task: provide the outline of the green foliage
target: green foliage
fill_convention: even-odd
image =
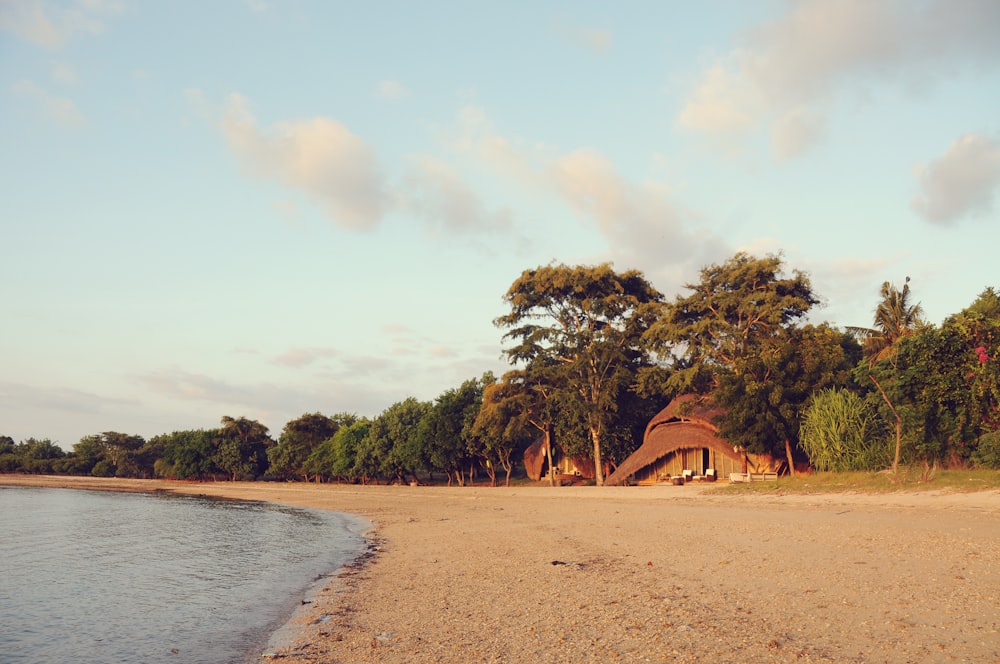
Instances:
[[[365,480],[369,478],[395,478],[401,481],[409,474],[414,474],[426,467],[426,459],[418,428],[422,419],[431,408],[430,404],[411,397],[392,405],[371,422],[368,434],[358,447],[355,458],[355,472]]]
[[[804,316],[817,301],[807,276],[795,270],[790,278],[782,275],[783,262],[780,256],[770,255],[762,259],[740,252],[722,265],[710,265],[702,270],[700,283],[685,285],[692,293],[665,306],[662,316],[650,327],[646,337],[661,354],[674,356],[676,363],[669,385],[679,393],[706,391],[717,385],[720,374],[737,370],[740,362],[752,356]]]
[[[978,465],[989,468],[1000,469],[1000,429],[983,434],[978,440],[976,449],[971,459]]]
[[[340,426],[338,420],[317,413],[303,415],[287,423],[281,433],[277,444],[266,451],[270,464],[268,475],[286,479],[301,477],[308,481],[309,472],[306,467],[306,461],[317,446],[334,435]]]
[[[466,380],[459,388],[448,390],[441,394],[420,422],[417,436],[422,452],[421,459],[429,468],[447,473],[450,483],[454,478],[462,486],[465,482],[465,470],[473,467],[480,460],[489,461],[484,441],[474,425],[482,404],[484,385],[495,380],[491,374],[485,374],[481,380]],[[495,482],[495,470],[487,465],[491,477]]]
[[[232,480],[252,480],[262,475],[268,466],[267,450],[275,443],[268,434],[268,428],[259,422],[242,417],[236,418],[225,416],[221,418],[222,427],[218,431],[214,461],[217,467],[228,474]]]
[[[939,327],[925,325],[895,341],[892,358],[878,362],[869,368],[872,378],[883,385],[900,418],[901,440],[912,453],[926,461],[942,462],[951,466],[962,466],[971,462],[982,433],[1000,428],[1000,367],[996,360],[1000,347],[1000,318],[987,318],[980,310],[992,311],[991,304],[983,300],[989,289],[973,306],[949,318]]]
[[[508,330],[503,339],[514,343],[504,351],[511,364],[525,365],[525,383],[545,387],[532,393],[534,399],[557,400],[559,409],[576,411],[571,416],[586,422],[591,442],[590,454],[598,468],[597,483],[602,485],[602,437],[611,427],[621,394],[635,385],[638,371],[649,364],[644,335],[656,318],[662,297],[637,270],[615,273],[609,264],[595,266],[550,265],[524,271],[505,294],[504,300],[510,307],[509,313],[496,319],[495,324]],[[553,410],[550,403],[546,427],[552,423]]]
[[[355,416],[340,415],[336,417],[342,424],[334,435],[321,443],[310,455],[306,462],[306,470],[314,475],[344,479],[351,481],[365,477],[358,463],[358,451],[369,434],[371,423],[368,419]]]
[[[173,479],[201,479],[211,477],[217,470],[214,463],[215,445],[219,435],[219,430],[185,430],[153,437],[150,442],[159,445],[163,450],[159,464],[154,464],[155,476]]]
[[[799,438],[799,445],[806,453],[812,466],[820,471],[876,470],[887,466],[891,461],[892,452],[885,423],[870,404],[853,392],[843,388],[830,388],[818,392],[804,413]]]
[[[792,328],[756,353],[738,360],[735,364],[736,370],[721,376],[714,400],[727,411],[720,423],[720,431],[727,440],[754,453],[767,453],[779,457],[798,447],[801,413],[816,390],[850,385],[851,371],[860,357],[860,348],[850,335],[824,325],[818,326],[808,325],[802,328]]]
[[[520,386],[511,380],[513,374],[506,374],[502,380],[489,382],[483,386],[482,403],[473,423],[473,433],[482,443],[482,449],[487,463],[503,468],[506,474],[505,485],[509,486],[516,455],[521,454],[532,441],[538,430],[531,422],[530,411],[525,395]]]

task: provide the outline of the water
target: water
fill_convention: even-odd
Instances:
[[[271,633],[286,621],[317,578],[345,564],[362,550],[364,522],[348,515],[252,502],[223,501],[170,495],[124,494],[72,490],[0,487],[0,662],[187,663],[236,664],[257,658]]]

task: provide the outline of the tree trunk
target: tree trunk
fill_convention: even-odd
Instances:
[[[553,425],[550,423],[546,425],[544,433],[545,439],[545,445],[549,474],[549,480],[550,486],[555,486],[555,470],[552,453]]]
[[[601,454],[601,438],[599,429],[595,427],[591,427],[591,433],[594,449],[595,476],[596,486],[603,486],[604,482],[603,473]]]
[[[895,475],[897,471],[901,452],[901,418],[881,386],[870,372],[869,377],[876,386],[884,400],[895,417],[896,421],[896,444],[894,458],[892,466],[892,471]]]
[[[795,475],[794,461],[791,447],[790,440],[787,436],[785,439],[785,448],[787,460],[789,471],[790,476],[794,477]]]

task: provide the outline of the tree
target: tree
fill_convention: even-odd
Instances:
[[[362,477],[394,477],[402,482],[406,474],[414,474],[426,466],[426,458],[423,454],[418,429],[421,420],[431,407],[428,403],[410,397],[405,400],[392,405],[372,421],[368,434],[357,450],[356,467]]]
[[[490,461],[500,465],[506,473],[505,486],[509,486],[516,453],[524,450],[532,441],[532,427],[545,432],[547,424],[541,423],[533,423],[531,416],[532,410],[525,397],[530,395],[513,379],[512,374],[505,374],[503,379],[486,385],[483,390],[482,403],[473,425],[475,433],[484,441],[484,452]],[[546,450],[551,451],[550,439]]]
[[[450,486],[453,480],[463,487],[466,482],[466,469],[471,482],[476,461],[481,459],[488,461],[483,452],[484,444],[473,425],[481,407],[484,385],[494,380],[492,373],[487,373],[480,379],[471,379],[463,382],[459,388],[447,390],[438,397],[419,423],[418,437],[423,456],[430,468],[445,472]],[[495,479],[495,470],[488,470],[490,476]]]
[[[362,478],[357,469],[357,450],[369,433],[370,421],[352,414],[341,414],[334,417],[341,425],[333,436],[325,440],[313,450],[306,462],[305,467],[307,471],[318,477],[324,476],[350,480]]]
[[[603,484],[603,462],[602,437],[615,410],[619,393],[634,386],[638,369],[649,361],[642,337],[655,318],[663,298],[637,270],[615,273],[609,263],[596,266],[551,265],[524,271],[503,297],[511,311],[495,320],[497,326],[508,329],[503,338],[515,344],[504,351],[510,363],[523,365],[531,369],[532,379],[553,387],[561,403],[576,403],[589,430],[598,486]]]
[[[816,390],[847,386],[851,381],[851,371],[860,359],[860,347],[850,335],[825,325],[788,329],[782,338],[761,351],[735,361],[736,371],[723,373],[714,400],[727,411],[720,422],[720,432],[725,439],[753,453],[764,453],[779,457],[784,453],[790,473],[794,475],[795,462],[793,452],[799,445],[800,419],[807,404]]]
[[[215,461],[216,445],[221,438],[220,430],[185,430],[155,436],[149,441],[162,447],[162,457],[153,465],[157,476],[175,479],[197,479],[209,477],[216,471]]]
[[[818,301],[806,274],[796,271],[785,277],[782,258],[777,254],[759,258],[740,252],[723,264],[702,268],[700,282],[684,286],[693,292],[665,306],[663,314],[646,335],[661,356],[673,358],[674,370],[665,383],[670,389],[680,394],[716,392],[716,402],[728,410],[720,426],[723,433],[746,450],[772,453],[779,442],[783,442],[790,469],[794,468],[791,446],[797,436],[797,413],[807,395],[809,380],[833,371],[843,348],[830,330],[796,331],[796,325]],[[796,342],[810,346],[812,362],[799,363],[793,349]]]
[[[287,479],[294,476],[300,476],[308,482],[310,473],[306,466],[306,461],[315,448],[324,441],[332,437],[340,426],[339,421],[318,413],[304,414],[298,418],[287,423],[280,434],[277,445],[268,449],[267,453],[270,464],[268,474]]]
[[[720,265],[711,265],[701,270],[701,281],[685,285],[692,293],[666,305],[662,315],[646,334],[654,348],[663,355],[673,356],[675,369],[667,384],[679,392],[707,392],[718,386],[720,377],[727,372],[741,373],[743,361],[780,341],[785,332],[806,315],[810,308],[818,303],[807,275],[796,270],[789,278],[782,275],[783,262],[780,255],[770,255],[759,259],[742,252]]]
[[[972,461],[981,436],[1000,427],[1000,367],[996,360],[1000,345],[1000,312],[991,289],[987,289],[971,306],[959,313],[948,317],[940,327],[924,325],[898,342],[892,364],[877,365],[873,371],[877,378],[883,373],[891,373],[886,389],[902,418],[908,443],[911,439],[918,454],[925,460],[942,460],[952,466],[962,466]]]
[[[14,446],[13,455],[17,462],[18,469],[24,472],[38,474],[47,474],[55,471],[57,462],[65,458],[67,453],[49,439],[29,438]]]
[[[236,418],[223,416],[221,420],[222,428],[218,430],[217,446],[214,460],[216,465],[230,476],[232,482],[240,479],[251,480],[263,474],[267,467],[267,451],[274,443],[268,433],[268,428],[259,422],[242,417]]]
[[[884,282],[880,290],[881,300],[876,308],[873,328],[847,327],[849,331],[857,336],[861,341],[866,361],[867,376],[875,386],[895,419],[896,445],[891,471],[896,472],[899,464],[902,442],[902,418],[883,386],[883,382],[891,380],[896,368],[895,361],[897,346],[900,340],[914,333],[917,329],[925,324],[922,319],[923,311],[919,303],[911,305],[910,300],[909,276],[905,279],[903,290],[898,289],[888,281]],[[876,375],[877,365],[882,365],[881,369],[889,369],[888,373],[880,383]]]

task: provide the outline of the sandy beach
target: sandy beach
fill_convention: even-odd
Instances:
[[[0,475],[0,483],[134,491],[163,491],[258,500],[354,513],[372,521],[368,552],[354,565],[334,575],[298,618],[291,641],[262,660],[305,662],[791,662],[1000,662],[1000,492],[789,495],[717,495],[706,486],[466,488],[239,483],[205,483]]]

